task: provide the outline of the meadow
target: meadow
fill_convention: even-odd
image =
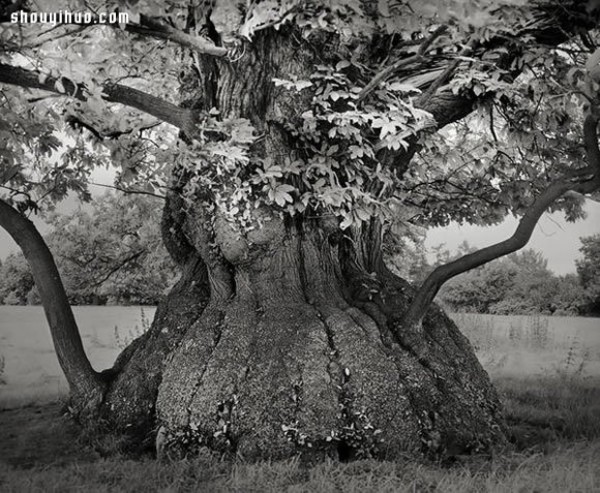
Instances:
[[[122,437],[98,434],[94,429],[80,430],[61,414],[60,397],[65,395],[66,387],[55,357],[41,308],[0,306],[0,491],[237,491],[241,492],[284,491],[297,492],[344,491],[511,492],[515,491],[600,492],[600,319],[563,317],[527,317],[454,314],[453,318],[472,343],[480,360],[492,378],[502,397],[509,431],[508,442],[489,455],[461,457],[451,464],[422,461],[379,462],[366,460],[349,463],[328,462],[308,467],[297,461],[250,464],[241,462],[232,464],[208,455],[189,461],[158,463],[149,456],[132,456],[124,447]],[[107,368],[123,346],[146,327],[154,309],[134,307],[77,307],[75,311],[90,358],[97,369]]]

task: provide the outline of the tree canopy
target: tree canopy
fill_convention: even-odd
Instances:
[[[393,222],[409,211],[413,221],[430,226],[454,220],[485,224],[496,223],[507,213],[521,215],[548,183],[566,176],[573,179],[586,170],[581,134],[585,94],[590,88],[583,74],[597,65],[593,32],[596,2],[490,1],[399,2],[347,0],[327,3],[296,1],[217,2],[209,17],[219,33],[218,47],[200,35],[193,44],[189,33],[204,30],[205,2],[182,4],[163,2],[37,3],[39,11],[78,7],[99,13],[121,8],[131,16],[125,24],[68,23],[46,28],[37,24],[11,24],[7,10],[2,39],[1,81],[67,97],[24,96],[21,90],[5,84],[2,91],[3,190],[22,208],[36,207],[41,198],[58,199],[71,189],[86,197],[86,183],[93,166],[118,162],[122,183],[135,183],[149,191],[165,185],[164,175],[175,162],[195,173],[188,195],[200,189],[224,200],[214,203],[229,219],[248,224],[250,210],[264,203],[292,216],[307,210],[339,218],[343,229],[379,214]],[[201,109],[178,107],[172,96],[198,66],[193,58],[212,56],[234,68],[266,30],[295,30],[299,46],[329,36],[334,56],[323,54],[323,63],[266,81],[273,91],[294,91],[304,110],[278,123],[297,138],[294,152],[282,162],[258,156],[251,150],[260,145],[262,123],[252,117],[232,118],[209,105]],[[581,196],[566,194],[550,206],[566,210],[572,220],[580,216]],[[175,142],[175,133],[156,126],[163,120],[184,131],[191,140]],[[269,117],[275,120],[285,111],[274,107]],[[189,87],[185,90],[208,93],[207,87]],[[184,67],[172,65],[174,58],[185,62]],[[406,155],[415,155],[408,165]],[[198,159],[207,164],[199,169]]]

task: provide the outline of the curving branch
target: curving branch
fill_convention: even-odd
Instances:
[[[21,214],[4,200],[0,199],[0,226],[4,228],[20,247],[31,269],[46,315],[59,363],[66,377],[72,394],[78,402],[88,406],[98,405],[103,397],[105,385],[100,375],[92,367],[85,353],[79,331],[57,268],[53,257],[44,240],[32,222]]]
[[[147,253],[148,251],[145,247],[121,260],[118,264],[109,269],[98,278],[92,281],[88,279],[76,286],[77,289],[81,289],[85,287],[90,288],[95,288],[100,286],[107,281],[116,273],[127,265],[133,262],[143,255]]]
[[[528,242],[541,216],[555,201],[568,192],[574,192],[586,194],[600,190],[600,150],[598,143],[597,127],[600,120],[600,113],[595,109],[591,109],[584,121],[584,141],[588,165],[584,168],[570,173],[553,182],[539,194],[521,219],[513,235],[508,239],[466,255],[435,269],[425,280],[418,290],[410,306],[400,323],[401,327],[414,327],[419,325],[442,285],[455,276],[478,267],[491,261],[514,252],[524,247]]]
[[[229,54],[229,50],[225,47],[217,46],[209,39],[201,36],[193,36],[175,28],[159,19],[141,15],[139,25],[133,24],[126,24],[124,29],[128,32],[170,41],[191,49],[199,54],[208,55],[215,57],[224,57]],[[111,24],[111,26],[118,27],[118,24]]]
[[[180,129],[189,136],[193,133],[197,113],[189,109],[182,108],[174,104],[140,90],[119,84],[107,83],[102,86],[103,99],[108,102],[119,103],[139,110],[155,117]],[[48,91],[85,102],[91,96],[85,84],[75,82],[65,77],[58,78],[35,71],[0,63],[0,82],[21,87]]]

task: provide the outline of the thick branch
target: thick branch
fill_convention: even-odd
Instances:
[[[155,117],[164,122],[169,123],[179,128],[189,135],[193,134],[195,115],[193,111],[179,107],[167,101],[136,89],[118,84],[106,83],[103,87],[104,101],[118,103],[132,107]],[[26,88],[39,89],[63,95],[83,101],[88,100],[89,92],[85,85],[76,83],[67,78],[57,78],[45,75],[35,71],[0,63],[0,82]],[[64,89],[58,90],[61,85]]]
[[[132,33],[163,39],[174,42],[182,46],[190,48],[200,54],[209,55],[216,57],[225,57],[229,52],[227,48],[217,46],[211,41],[203,37],[190,35],[171,26],[160,20],[150,17],[142,15],[140,18],[140,25],[130,24],[125,24],[125,30]],[[118,27],[118,24],[111,24],[111,26]]]
[[[98,373],[94,371],[85,353],[79,331],[59,274],[52,255],[33,223],[0,198],[0,224],[10,235],[20,247],[30,266],[44,309],[59,362],[69,384],[72,394],[94,402],[102,398],[104,386]]]
[[[513,38],[495,38],[480,44],[477,50],[473,50],[477,38],[472,37],[464,50],[477,52],[472,57],[478,57],[486,50],[503,46],[509,48],[508,52],[497,61],[497,67],[508,69],[519,54],[517,46],[521,46],[520,39],[526,36],[532,36],[536,42],[551,47],[556,47],[578,34],[582,28],[589,29],[594,28],[598,22],[598,12],[593,15],[586,11],[583,3],[575,1],[557,3],[550,1],[546,2],[537,2],[532,5],[532,18],[537,20],[529,24],[522,32],[515,34]],[[431,113],[437,124],[437,130],[462,119],[473,111],[477,102],[494,95],[490,91],[479,97],[471,92],[454,94],[442,87],[456,70],[461,58],[462,52],[432,83],[415,103],[415,107]],[[411,159],[420,147],[420,134],[408,139],[408,148],[395,151],[384,149],[380,151],[378,157],[401,174],[405,171]],[[517,70],[511,70],[512,78],[519,75]],[[432,127],[428,126],[424,131],[431,131]]]
[[[88,23],[69,22],[70,18],[65,21],[57,25],[60,26],[66,26],[73,25],[85,28],[86,27],[106,26],[116,29],[123,29],[128,32],[144,36],[170,41],[191,49],[199,54],[217,57],[226,57],[230,51],[224,47],[216,46],[210,39],[200,36],[194,36],[184,32],[168,24],[160,19],[144,15],[140,15],[140,24],[128,23],[111,23],[101,22],[99,17],[96,16]],[[0,23],[7,23],[11,21],[10,13],[20,10],[19,8],[9,7],[4,14],[0,8]],[[35,42],[34,46],[38,46],[40,42]]]
[[[591,193],[600,189],[600,150],[598,144],[597,128],[600,117],[592,112],[586,116],[584,123],[584,137],[588,166],[582,170],[578,170],[550,184],[535,200],[521,219],[513,235],[508,239],[466,255],[449,263],[438,267],[427,277],[419,289],[402,321],[402,327],[413,327],[419,325],[442,285],[455,276],[473,269],[523,248],[528,242],[541,216],[555,201],[568,192]]]
[[[510,238],[462,257],[452,262],[438,267],[428,276],[419,289],[404,318],[403,325],[407,327],[417,325],[422,319],[442,285],[453,277],[523,248],[528,242],[539,219],[546,209],[566,192],[571,189],[571,184],[562,180],[552,184],[538,196],[534,203],[520,220],[517,228]]]

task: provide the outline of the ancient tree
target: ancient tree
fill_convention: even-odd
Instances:
[[[2,94],[2,225],[18,224],[18,217],[73,190],[87,200],[90,169],[108,162],[118,166],[119,186],[166,195],[162,226],[163,241],[183,275],[157,313],[150,331],[127,347],[109,371],[92,371],[68,317],[52,326],[74,344],[56,347],[72,387],[73,406],[83,417],[101,415],[116,426],[153,439],[167,452],[189,453],[201,447],[245,457],[392,457],[407,453],[440,456],[484,450],[504,437],[499,399],[464,336],[432,301],[442,284],[454,276],[525,246],[543,211],[563,209],[572,220],[580,216],[583,197],[599,189],[597,2],[435,1],[191,1],[187,4],[150,1],[85,3],[90,19],[61,18],[53,29],[27,23],[15,6],[34,14],[27,2],[12,3],[0,13],[3,28],[0,79]],[[521,218],[513,237],[438,268],[417,288],[387,269],[381,247],[385,232],[400,234],[412,224],[439,225],[454,220],[493,225],[509,213]],[[33,233],[13,228],[32,264],[41,262],[38,283],[50,278]],[[119,24],[95,24],[101,14],[117,7],[131,16]],[[61,302],[39,290],[50,316]]]

